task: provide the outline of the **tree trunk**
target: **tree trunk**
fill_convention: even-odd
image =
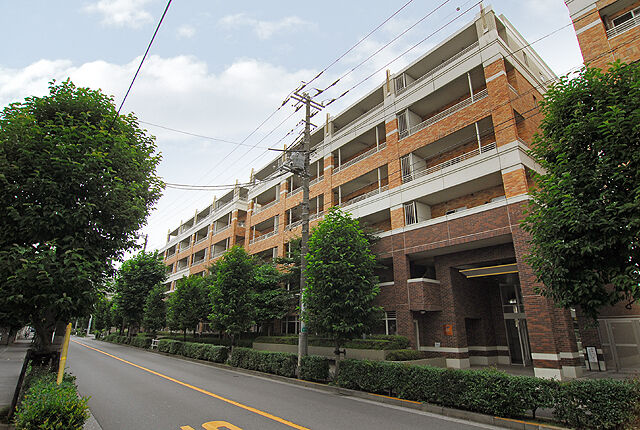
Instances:
[[[186,336],[187,330],[186,327],[183,331],[183,341],[187,342],[186,341]]]

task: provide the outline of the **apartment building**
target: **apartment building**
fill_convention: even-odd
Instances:
[[[629,63],[638,61],[640,57],[640,0],[569,0],[565,2],[569,10],[584,59],[585,65],[606,69],[608,63],[618,60]],[[640,370],[640,305],[626,306],[626,302],[620,302],[615,306],[602,309],[599,320],[598,335],[591,343],[595,344],[603,354],[607,367],[621,371]]]
[[[540,120],[537,104],[554,74],[506,18],[487,7],[470,22],[407,67],[387,74],[387,79],[339,114],[327,116],[324,126],[312,132],[310,208],[312,228],[329,208],[337,205],[377,231],[380,239],[374,248],[381,264],[379,302],[386,312],[381,331],[408,336],[413,347],[445,360],[448,367],[465,368],[475,365],[508,364],[533,367],[536,376],[563,378],[579,377],[584,365],[582,338],[594,339],[576,325],[576,316],[535,293],[536,279],[526,262],[527,236],[519,227],[529,196],[533,172],[540,169],[527,153]],[[168,289],[182,276],[200,273],[232,244],[243,244],[249,253],[267,256],[285,255],[290,239],[300,236],[301,180],[281,170],[282,158],[277,158],[251,175],[252,187],[235,189],[169,233],[167,245],[162,248],[169,272]],[[294,316],[282,323],[281,332],[295,331],[297,324]]]

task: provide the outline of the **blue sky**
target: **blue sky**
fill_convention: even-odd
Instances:
[[[302,81],[312,77],[408,1],[363,0],[311,2],[289,1],[258,1],[174,0],[142,70],[124,107],[124,112],[134,112],[140,120],[203,135],[235,141],[242,141]],[[78,85],[102,89],[119,104],[166,4],[165,0],[46,0],[12,1],[0,1],[0,33],[5,48],[0,58],[0,107],[32,95],[44,95],[49,80],[71,78]],[[291,111],[283,109],[245,143],[258,146],[254,149],[180,134],[143,124],[156,138],[163,159],[158,171],[166,182],[194,184],[225,184],[248,180],[250,168],[262,166],[275,154],[263,149],[278,142],[300,118],[275,128]],[[506,16],[529,42],[571,23],[567,10],[562,0],[499,0],[483,3]],[[334,96],[373,72],[455,16],[475,4],[475,0],[452,0],[335,86]],[[445,1],[413,0],[394,18],[326,72],[317,84],[328,84]],[[149,219],[144,232],[149,234],[150,248],[162,247],[168,230],[211,202],[215,193],[167,190]],[[582,59],[571,25],[533,46],[557,75],[581,64]],[[387,68],[398,70],[470,20],[479,9],[477,7]],[[334,115],[383,80],[382,71],[329,110]]]

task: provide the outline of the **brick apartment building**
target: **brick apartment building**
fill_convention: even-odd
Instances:
[[[326,124],[312,133],[310,208],[312,228],[330,207],[339,206],[378,231],[380,239],[374,250],[384,268],[379,272],[381,291],[379,302],[385,310],[383,333],[407,335],[414,347],[445,360],[448,367],[465,368],[471,365],[509,364],[533,367],[537,376],[563,378],[579,377],[585,364],[582,341],[598,347],[602,361],[602,350],[595,330],[580,330],[576,313],[556,308],[551,301],[535,293],[535,277],[524,259],[528,241],[519,224],[529,197],[532,173],[540,167],[526,154],[541,118],[536,105],[554,74],[505,17],[487,8],[461,29],[404,69],[388,74],[387,79],[338,115],[327,117]],[[301,236],[301,178],[281,171],[282,158],[277,158],[251,175],[252,187],[237,187],[169,233],[167,243],[162,249],[169,272],[167,291],[174,290],[177,278],[202,272],[234,244],[243,245],[250,254],[271,257],[286,254],[289,240]],[[276,325],[276,332],[295,333],[299,323],[292,315]]]
[[[640,0],[566,0],[566,4],[570,13],[581,49],[585,65],[606,69],[608,63],[618,60],[629,63],[638,61],[640,57]],[[628,309],[622,302],[613,307],[602,309],[598,325],[599,338],[594,342],[601,342],[600,346],[603,351],[607,366],[619,370],[640,370],[640,306],[637,304]]]

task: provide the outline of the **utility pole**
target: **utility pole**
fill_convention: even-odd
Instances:
[[[294,172],[299,173],[302,178],[302,189],[303,196],[301,206],[301,218],[302,222],[301,245],[300,303],[300,329],[298,343],[298,370],[302,363],[302,358],[308,354],[308,346],[307,331],[303,316],[305,311],[304,296],[306,288],[306,265],[307,267],[306,255],[308,252],[309,228],[309,210],[310,156],[311,150],[310,137],[311,127],[312,107],[318,111],[322,109],[323,106],[312,101],[311,96],[307,93],[300,94],[296,92],[290,97],[305,105],[305,126],[303,140],[303,162],[301,167],[295,166]]]

